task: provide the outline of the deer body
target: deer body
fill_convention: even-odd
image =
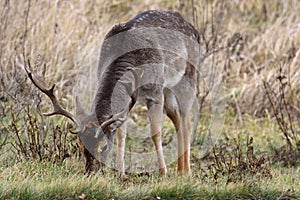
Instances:
[[[48,90],[46,84],[36,75],[31,73],[29,69],[25,69],[32,83],[50,98],[55,109],[50,115],[58,114],[66,116],[74,122],[79,130],[75,131],[79,136],[79,145],[86,158],[86,171],[94,170],[94,160],[99,158],[101,163],[105,163],[113,144],[113,139],[116,134],[117,142],[117,169],[124,175],[124,159],[126,128],[125,122],[128,113],[137,102],[145,102],[147,106],[151,137],[155,146],[158,161],[159,171],[164,176],[167,172],[166,164],[164,159],[162,143],[162,119],[164,111],[174,124],[177,135],[178,173],[190,173],[190,139],[191,135],[190,118],[193,101],[198,91],[198,74],[197,69],[199,62],[199,33],[178,12],[168,11],[145,11],[126,22],[116,25],[108,32],[103,43],[98,68],[99,85],[94,102],[94,109],[91,114],[86,114],[77,100],[77,118],[60,107],[53,93],[54,85]],[[98,147],[104,137],[107,143],[102,149],[101,154],[97,153]]]
[[[105,56],[110,55],[115,55],[118,48],[127,50],[130,44],[133,50],[122,54],[114,59],[105,69],[101,76],[98,92],[96,96],[96,112],[97,118],[100,124],[107,120],[113,115],[125,109],[125,117],[137,100],[146,102],[148,110],[148,117],[150,124],[151,136],[157,152],[159,168],[162,175],[165,175],[167,171],[163,153],[161,133],[163,110],[172,121],[176,129],[178,140],[178,173],[190,173],[190,167],[189,161],[190,153],[190,124],[189,119],[193,102],[197,91],[198,81],[197,66],[194,66],[176,52],[169,51],[167,48],[160,46],[159,40],[169,39],[172,35],[161,34],[160,29],[166,29],[181,33],[199,43],[199,36],[196,30],[188,23],[184,19],[179,13],[168,11],[147,11],[140,14],[128,21],[117,25],[112,28],[107,35],[104,41],[100,58],[99,66],[101,69],[101,59],[106,59]],[[123,97],[123,105],[117,110],[113,110],[114,104],[112,100],[116,86],[131,70],[133,77],[129,78],[129,84],[122,88],[126,91],[130,98]],[[117,131],[117,167],[120,172],[124,173],[124,153],[126,130],[126,125],[122,125]],[[188,46],[182,41],[173,43],[179,48],[185,51]],[[109,39],[117,36],[122,38],[122,42],[115,42],[119,39]],[[145,35],[148,30],[153,31],[149,37]],[[140,47],[140,42],[144,43],[145,48]],[[137,35],[135,29],[142,30]],[[110,130],[105,134],[114,134]],[[176,40],[181,40],[181,38],[173,38]]]

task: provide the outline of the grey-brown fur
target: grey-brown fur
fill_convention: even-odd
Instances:
[[[177,131],[177,137],[183,140],[182,149],[178,151],[178,172],[181,173],[189,172],[189,144],[185,141],[190,139],[190,126],[188,121],[194,96],[196,95],[198,86],[198,77],[197,66],[185,59],[180,55],[165,49],[151,48],[143,48],[127,52],[117,57],[109,63],[107,67],[101,66],[101,59],[107,59],[119,48],[127,49],[122,40],[128,40],[133,44],[139,45],[135,38],[128,32],[136,29],[149,27],[154,28],[162,28],[182,33],[196,43],[197,48],[199,44],[199,35],[196,29],[183,18],[178,12],[168,11],[157,11],[153,10],[144,12],[126,22],[114,26],[108,33],[105,38],[102,49],[100,58],[98,75],[102,74],[99,80],[99,86],[95,101],[96,107],[96,115],[100,125],[121,110],[130,110],[137,100],[145,101],[150,111],[153,108],[148,114],[151,125],[151,134],[155,145],[159,149],[161,145],[161,121],[162,107],[173,122]],[[127,95],[131,97],[131,102],[122,106],[117,112],[112,109],[114,103],[112,100],[113,93],[116,86],[124,74],[138,69],[144,72],[136,86],[136,77],[130,80],[134,86],[133,92]],[[179,72],[184,64],[184,74],[178,82],[171,88],[165,87],[166,71],[162,64],[161,67],[146,67],[152,65],[159,66],[161,63]],[[165,165],[162,152],[158,152],[159,162],[159,167],[162,174],[166,173]],[[154,81],[149,84],[143,84],[143,76],[146,80],[148,74]],[[123,37],[118,43],[110,42],[110,38],[118,36]],[[111,128],[103,131],[112,140],[114,133],[110,132]],[[175,42],[179,48],[189,48],[189,46],[180,42]],[[155,37],[148,39],[147,43],[156,45]],[[116,138],[120,140],[124,139],[124,133],[120,133]],[[124,164],[119,164],[118,169],[124,172]],[[170,37],[174,37],[173,41],[182,39],[171,36]],[[193,59],[198,52],[193,52]],[[162,37],[168,38],[170,36],[167,35]],[[118,159],[123,159],[121,154]]]
[[[115,60],[106,68],[100,79],[99,88],[96,97],[96,112],[99,123],[105,120],[113,114],[109,107],[111,95],[113,89],[118,80],[122,77],[123,74],[134,67],[138,67],[147,63],[160,63],[164,56],[164,59],[174,57],[171,52],[164,51],[163,54],[156,49],[140,49],[135,51],[126,53]],[[115,35],[135,28],[144,27],[160,27],[181,32],[192,38],[199,43],[199,35],[196,29],[182,17],[180,13],[173,11],[164,11],[150,10],[139,14],[133,18],[126,22],[121,23],[112,27],[112,29],[106,34],[105,40]],[[192,77],[197,69],[191,69],[194,67],[190,65],[186,72],[186,77],[189,73],[193,74],[187,79],[195,79]],[[105,49],[106,52],[101,54],[109,55],[109,51],[114,51],[114,47],[110,47],[113,49]],[[99,58],[103,60],[103,57]],[[99,66],[100,69],[103,66]]]

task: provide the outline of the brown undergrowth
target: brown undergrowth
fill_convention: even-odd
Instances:
[[[192,160],[195,164],[197,169],[201,171],[201,179],[205,180],[205,178],[213,179],[216,183],[220,181],[224,181],[224,177],[226,177],[226,184],[233,182],[247,181],[251,176],[253,179],[258,178],[272,178],[269,159],[264,155],[260,155],[255,152],[253,145],[253,139],[251,136],[244,145],[239,138],[230,138],[226,137],[226,140],[222,144],[214,145],[211,152],[204,157],[200,159],[194,156]]]

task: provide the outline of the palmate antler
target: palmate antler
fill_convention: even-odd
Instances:
[[[51,87],[45,82],[44,77],[40,76],[36,74],[31,71],[31,65],[29,59],[28,61],[28,68],[25,66],[24,68],[29,78],[36,87],[43,93],[47,95],[50,99],[52,103],[54,109],[53,112],[49,113],[43,113],[43,115],[47,116],[60,115],[64,116],[72,120],[76,126],[76,130],[70,130],[71,133],[76,134],[77,134],[82,131],[81,128],[85,128],[80,126],[80,121],[77,120],[72,113],[69,112],[63,108],[62,107],[58,101],[56,96],[54,94],[55,83]],[[123,122],[126,120],[126,113],[129,111],[125,109],[119,113],[116,114],[112,116],[107,120],[102,123],[100,127],[103,130],[108,126],[116,121]],[[80,103],[78,98],[76,98],[76,107],[82,109],[83,109]]]
[[[31,65],[29,59],[28,62],[28,69],[25,65],[24,68],[29,78],[32,82],[38,89],[49,97],[52,103],[54,108],[53,112],[49,113],[45,113],[42,115],[48,116],[57,115],[61,115],[66,117],[72,120],[75,124],[78,129],[79,125],[79,124],[73,114],[65,110],[59,103],[54,93],[55,84],[52,85],[52,87],[49,87],[47,83],[45,82],[44,78],[36,74],[31,71]],[[76,133],[76,131],[71,131],[72,133]]]

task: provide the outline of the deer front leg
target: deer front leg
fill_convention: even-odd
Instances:
[[[126,132],[127,128],[126,121],[119,129],[118,127],[117,134],[117,169],[119,172],[121,177],[125,176],[124,156],[125,150],[125,146]]]
[[[163,105],[162,103],[155,103],[152,101],[148,102],[147,101],[148,113],[148,117],[150,122],[151,136],[156,149],[157,157],[158,157],[159,171],[161,176],[165,176],[167,172],[167,170],[164,158],[162,144],[161,133],[162,125]]]

